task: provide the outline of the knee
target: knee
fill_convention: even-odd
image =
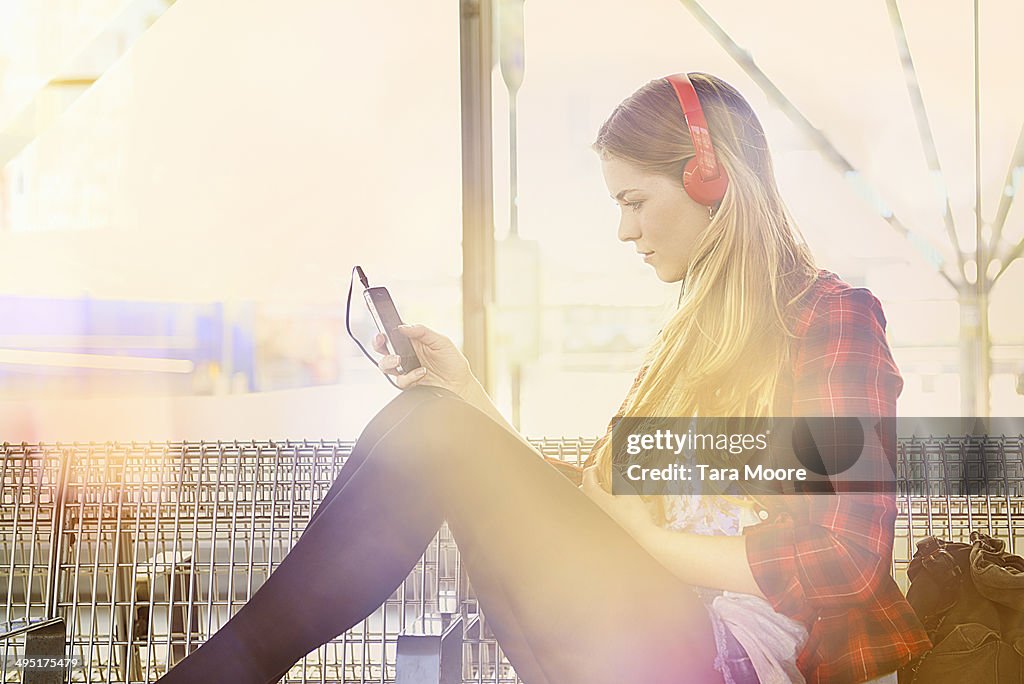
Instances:
[[[398,407],[403,414],[413,407],[428,403],[436,399],[445,399],[451,401],[465,402],[458,395],[447,389],[430,385],[415,385],[403,390],[388,403],[387,407]]]
[[[386,408],[395,417],[387,430],[388,453],[397,458],[411,458],[419,462],[426,461],[436,465],[461,451],[458,446],[461,442],[461,435],[467,422],[483,414],[452,392],[438,387],[419,385],[403,390]]]
[[[383,407],[377,413],[368,425],[365,431],[379,436],[387,432],[394,426],[407,421],[411,415],[420,411],[423,406],[436,401],[462,401],[457,395],[443,388],[425,385],[415,385],[400,392]]]
[[[441,387],[430,385],[424,385],[422,384],[413,386],[404,391],[406,393],[411,392],[415,394],[424,394],[438,397],[442,397],[460,401],[464,401],[461,397],[451,390]]]
[[[409,433],[414,434],[419,438],[422,447],[434,450],[451,451],[450,447],[460,440],[460,435],[466,424],[477,410],[458,396],[443,389],[425,386],[411,388],[405,392],[416,391],[415,404],[408,413]]]

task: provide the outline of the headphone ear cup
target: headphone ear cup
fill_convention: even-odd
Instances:
[[[728,177],[724,168],[719,165],[719,173],[718,178],[708,181],[702,179],[698,169],[698,158],[692,157],[685,165],[683,175],[683,186],[688,195],[699,204],[710,206],[721,200],[724,196],[728,183]]]

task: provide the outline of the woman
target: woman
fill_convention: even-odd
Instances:
[[[895,682],[894,671],[931,645],[889,573],[896,502],[887,494],[767,497],[672,494],[652,500],[609,493],[614,461],[607,432],[591,452],[579,488],[543,459],[501,417],[450,340],[422,325],[404,327],[424,367],[408,374],[397,372],[397,357],[385,356],[379,364],[405,390],[374,416],[297,544],[242,610],[160,682],[273,682],[307,652],[353,626],[378,607],[407,576],[444,519],[449,524],[486,617],[516,672],[526,683]],[[619,416],[893,416],[902,381],[886,345],[882,310],[873,295],[816,269],[779,197],[762,129],[746,101],[721,79],[697,73],[653,80],[622,103],[600,129],[596,143],[608,189],[622,209],[618,239],[632,243],[662,281],[683,283],[678,309],[660,332],[608,433]]]

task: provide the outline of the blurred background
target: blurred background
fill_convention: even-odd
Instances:
[[[1024,5],[1014,0],[970,4],[952,0],[850,3],[785,0],[767,5],[731,0],[565,0],[485,2],[475,30],[460,2],[310,0],[300,3],[177,0],[0,1],[0,441],[355,438],[369,418],[396,393],[344,333],[345,298],[353,265],[361,264],[373,285],[388,286],[405,321],[426,323],[463,345],[498,405],[527,436],[599,435],[629,387],[644,348],[672,310],[678,293],[615,237],[619,210],[606,191],[591,141],[616,104],[648,80],[679,71],[709,71],[730,81],[750,100],[767,131],[784,197],[821,264],[854,285],[868,287],[883,301],[894,355],[907,383],[899,404],[903,415],[1020,415],[1024,409],[1023,210],[1013,201],[1024,172],[1019,47]],[[374,330],[357,287],[353,299],[353,329],[368,349]]]

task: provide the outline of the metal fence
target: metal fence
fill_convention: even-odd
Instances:
[[[293,545],[352,448],[351,441],[249,441],[245,442],[3,444],[0,453],[0,583],[8,591],[3,618],[9,627],[60,616],[66,624],[67,654],[79,663],[68,672],[67,682],[151,682],[204,641],[249,599]],[[1024,437],[900,440],[898,452],[899,509],[892,574],[906,592],[906,568],[919,540],[929,534],[964,542],[972,529],[1007,540],[1010,552],[1016,548],[1024,498]],[[450,534],[443,526],[409,577],[381,607],[360,624],[297,662],[282,682],[395,682],[397,638],[403,633],[441,630],[461,617],[464,628],[462,675],[465,682],[518,682],[479,611]],[[541,452],[577,464],[589,452],[594,439],[534,440]],[[23,635],[0,641],[0,682],[21,681],[15,658],[25,652]]]

